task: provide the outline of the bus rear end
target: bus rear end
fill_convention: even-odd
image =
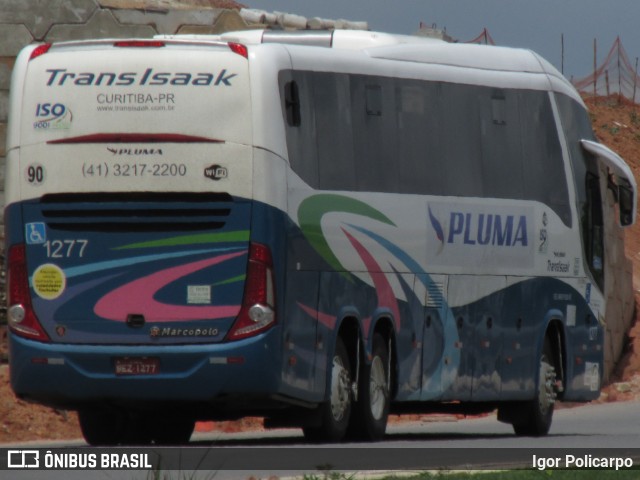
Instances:
[[[85,437],[92,443],[187,440],[198,408],[224,396],[261,397],[276,390],[278,379],[267,366],[277,364],[274,270],[271,248],[252,236],[252,134],[248,60],[245,47],[235,44],[131,40],[86,42],[30,47],[18,57],[13,77],[6,175],[6,222],[11,382],[17,395],[47,404],[78,409]],[[161,429],[153,425],[159,409],[167,414]]]

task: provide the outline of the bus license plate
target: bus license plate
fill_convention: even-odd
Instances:
[[[157,358],[140,357],[136,358],[115,358],[115,371],[116,375],[154,375],[159,373],[159,359]]]

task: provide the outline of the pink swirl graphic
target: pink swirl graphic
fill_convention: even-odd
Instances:
[[[394,318],[394,324],[397,331],[400,329],[400,314],[398,302],[394,294],[391,286],[381,267],[370,253],[357,239],[343,228],[342,230],[364,263],[370,277],[372,278],[378,299],[378,307],[386,308],[390,310]],[[312,317],[317,318],[319,322],[331,329],[335,328],[337,320],[335,316],[318,311],[299,302],[296,304],[307,314]],[[368,336],[371,325],[372,317],[370,316],[362,319],[365,336]]]
[[[363,261],[368,272],[373,281],[378,298],[378,306],[389,309],[394,317],[395,329],[399,331],[400,325],[400,315],[398,303],[391,286],[386,276],[383,272],[381,267],[370,253],[354,236],[350,234],[344,229],[342,229],[344,233]]]
[[[199,320],[204,320],[233,317],[239,313],[240,305],[218,306],[187,306],[175,305],[159,302],[153,298],[156,293],[171,282],[197,271],[246,254],[246,250],[223,255],[178,266],[156,272],[148,276],[142,277],[119,287],[102,297],[96,304],[93,313],[105,319],[124,322],[129,314],[139,314],[144,316],[147,321],[160,322]]]

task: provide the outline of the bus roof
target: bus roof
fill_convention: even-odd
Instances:
[[[219,35],[163,35],[156,38],[201,42],[211,41],[236,42],[251,46],[274,44],[285,45],[292,55],[292,59],[301,69],[307,57],[311,64],[317,60],[322,64],[327,56],[338,60],[345,57],[360,58],[364,55],[372,59],[401,62],[406,64],[425,65],[440,67],[441,72],[437,80],[465,83],[492,84],[504,87],[545,89],[565,93],[582,104],[582,99],[571,84],[553,65],[531,50],[519,48],[473,44],[451,43],[437,38],[354,30],[298,31],[277,31],[262,29],[230,32]],[[507,75],[498,80],[496,74],[515,74]],[[311,50],[306,47],[325,47]],[[536,81],[530,76],[540,76]],[[524,81],[523,74],[530,77]],[[316,69],[325,69],[317,64]],[[358,68],[364,64],[357,62]]]

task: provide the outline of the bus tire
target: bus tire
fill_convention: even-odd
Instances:
[[[159,414],[104,408],[85,409],[78,412],[79,420],[83,436],[89,445],[102,446],[131,445],[148,445],[154,443],[158,445],[182,445],[188,443],[196,423],[192,419],[185,417],[174,417],[160,418]]]
[[[141,413],[141,421],[140,430],[148,441],[157,445],[173,445],[175,446],[188,444],[189,441],[195,427],[195,421],[191,418],[185,416],[163,417],[157,412]]]
[[[514,417],[512,425],[517,436],[543,436],[548,433],[552,422],[556,392],[555,393],[556,371],[552,363],[553,353],[551,345],[549,341],[545,339],[543,350],[539,363],[539,377],[536,392],[536,396],[532,401],[525,402]]]
[[[352,399],[351,384],[353,376],[349,358],[346,348],[342,339],[338,337],[336,341],[334,353],[330,368],[330,387],[329,398],[319,406],[319,425],[303,427],[303,432],[306,439],[313,442],[340,442],[344,437],[349,423],[352,406]]]
[[[126,441],[127,433],[129,429],[126,416],[117,410],[108,408],[94,408],[90,409],[83,409],[78,412],[78,415],[81,431],[85,440],[89,445],[96,446],[115,446],[121,444]]]
[[[386,429],[390,405],[389,367],[389,354],[387,345],[382,335],[376,333],[373,338],[372,349],[372,360],[370,364],[363,364],[358,388],[359,396],[358,401],[354,403],[351,421],[349,427],[349,435],[352,439],[371,441],[383,439]]]

